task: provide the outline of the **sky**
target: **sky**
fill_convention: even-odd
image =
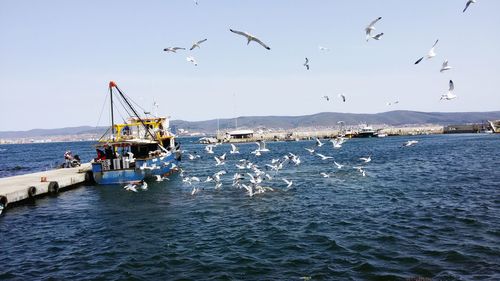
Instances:
[[[500,0],[479,0],[462,13],[466,0],[395,0],[361,1],[294,0],[271,1],[198,0],[198,5],[192,0],[164,1],[132,1],[0,0],[0,131],[66,127],[108,125],[110,117],[105,104],[110,80],[115,81],[126,94],[147,109],[151,109],[154,100],[159,103],[159,114],[173,118],[192,121],[242,116],[301,115],[328,112],[374,113],[395,110],[454,112],[500,110],[500,93],[496,86],[500,73],[500,39],[498,35]],[[385,32],[381,40],[365,42],[364,28],[380,15],[375,32]],[[229,28],[250,32],[272,47],[269,51],[254,42],[247,45],[245,38],[230,32]],[[162,48],[174,46],[190,47],[192,43],[205,38],[209,39],[199,49],[167,53]],[[439,101],[441,94],[447,93],[449,79],[454,80],[457,99],[450,101]],[[427,53],[436,39],[439,39],[434,58],[414,66],[414,61]],[[444,73],[438,72],[445,58],[454,69]],[[194,56],[199,63],[196,67],[185,60],[187,56]],[[348,99],[343,103],[336,97],[341,92]],[[310,71],[303,66],[305,57],[309,58]],[[318,45],[330,48],[329,52],[320,52]],[[388,106],[387,102],[399,100],[397,105]],[[322,98],[325,94],[333,98],[329,102]]]

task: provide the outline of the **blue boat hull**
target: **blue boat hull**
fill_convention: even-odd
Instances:
[[[161,176],[168,176],[177,170],[177,166],[179,161],[175,154],[169,154],[171,155],[160,157],[156,157],[149,159],[139,159],[135,161],[135,167],[126,169],[111,169],[107,170],[103,169],[102,163],[92,163],[92,170],[95,182],[100,185],[123,184],[152,179],[158,175]]]

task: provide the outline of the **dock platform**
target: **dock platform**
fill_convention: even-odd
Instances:
[[[45,171],[3,178],[0,178],[0,212],[10,204],[48,194],[56,194],[61,190],[80,184],[93,181],[90,163],[84,163],[80,167],[70,168],[64,168]]]

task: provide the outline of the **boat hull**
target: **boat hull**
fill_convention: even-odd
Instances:
[[[166,156],[156,157],[148,159],[139,159],[135,161],[135,168],[119,169],[105,169],[106,165],[100,162],[92,163],[92,170],[95,182],[100,185],[123,184],[132,182],[145,181],[155,178],[157,175],[165,177],[166,176],[170,176],[173,172],[177,171],[177,167],[180,157],[174,154],[170,154]]]

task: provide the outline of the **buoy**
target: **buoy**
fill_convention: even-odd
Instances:
[[[48,188],[48,193],[51,194],[57,194],[59,191],[59,186],[58,182],[54,181],[53,181],[49,183]]]
[[[34,198],[37,192],[37,190],[35,186],[32,186],[28,188],[28,194],[29,198]]]

